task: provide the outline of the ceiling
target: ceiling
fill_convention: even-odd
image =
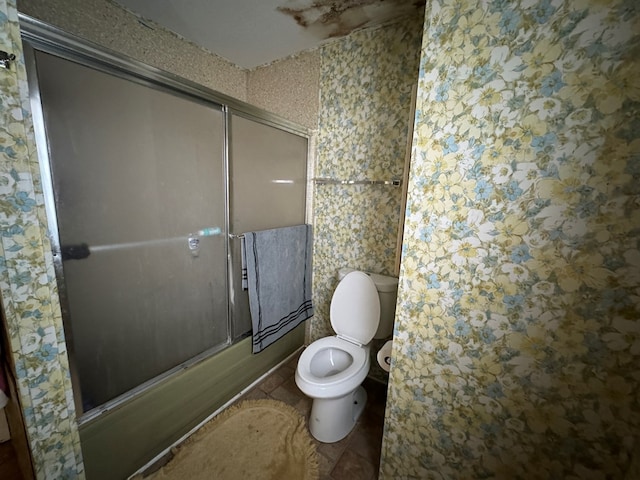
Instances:
[[[243,68],[254,68],[308,49],[314,48],[332,39],[346,35],[358,29],[389,23],[422,8],[425,0],[211,0],[113,0],[143,18],[148,19],[168,29]]]

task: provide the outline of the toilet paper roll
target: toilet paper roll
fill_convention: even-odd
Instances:
[[[390,368],[392,347],[392,340],[386,342],[377,354],[377,360],[379,364],[384,371],[389,372]]]

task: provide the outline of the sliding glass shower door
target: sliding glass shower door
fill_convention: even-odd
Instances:
[[[44,53],[35,52],[37,74],[49,148],[58,235],[54,254],[62,257],[64,313],[68,343],[81,388],[84,411],[90,410],[206,351],[229,342],[226,260],[225,217],[226,205],[224,153],[224,116],[219,106],[85,66]]]
[[[298,225],[305,222],[306,170],[307,138],[236,114],[231,114],[229,120],[229,129],[231,133],[229,142],[230,208],[230,230],[239,233]],[[242,290],[241,269],[241,244],[238,238],[230,243],[231,256],[230,273],[230,296],[232,319],[232,336],[236,338],[251,332],[251,321],[247,291]]]

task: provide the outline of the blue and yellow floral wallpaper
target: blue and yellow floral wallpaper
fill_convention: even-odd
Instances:
[[[28,98],[28,93],[15,0],[0,0],[0,49],[15,54],[17,58],[10,69],[0,69],[0,205],[0,295],[7,325],[11,354],[16,370],[16,380],[35,472],[37,479],[75,479],[84,477],[67,357],[50,246],[46,240],[46,222]]]
[[[571,479],[638,478],[628,471],[633,455],[640,447],[640,4],[636,0],[433,0],[427,2],[421,56],[406,224],[380,479]]]
[[[640,449],[640,4],[634,0],[427,0],[425,17],[351,35],[321,48],[320,106],[316,178],[388,180],[402,175],[412,85],[419,82],[399,295],[380,479],[581,479],[630,478],[631,453]],[[0,0],[0,47],[19,57],[13,69],[0,71],[0,287],[21,400],[38,479],[84,477],[50,248],[48,244],[18,28],[15,0]],[[310,340],[332,334],[328,313],[337,269],[346,266],[387,274],[393,273],[402,190],[389,186],[319,185],[315,187],[314,301],[317,307]]]
[[[320,91],[317,149],[317,161],[314,176],[340,180],[389,180],[402,178],[409,127],[411,123],[410,112],[412,89],[417,80],[419,55],[423,18],[421,13],[391,26],[359,31],[321,48]],[[340,268],[347,267],[390,275],[394,273],[398,228],[401,217],[401,188],[389,185],[316,185],[314,196],[314,294],[315,316],[311,325],[311,341],[334,333],[330,326],[329,311],[331,297],[337,283],[336,273]]]

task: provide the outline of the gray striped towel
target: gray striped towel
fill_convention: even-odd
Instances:
[[[309,224],[297,226],[245,233],[245,255],[246,259],[248,291],[253,331],[253,353],[257,353],[273,343],[307,319],[313,316],[313,310],[311,294],[312,268],[312,228]]]

